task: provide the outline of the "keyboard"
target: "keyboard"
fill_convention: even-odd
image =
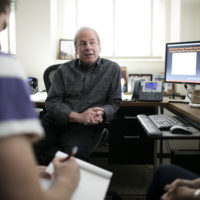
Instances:
[[[172,126],[177,125],[185,126],[184,125],[178,118],[177,118],[173,116],[170,116],[166,114],[157,114],[155,115],[149,115],[149,117],[157,127],[161,130],[169,130]]]

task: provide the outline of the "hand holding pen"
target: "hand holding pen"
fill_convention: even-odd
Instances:
[[[62,161],[67,161],[68,160],[78,152],[78,147],[76,146],[75,145],[72,149],[72,150],[68,155],[66,158],[62,159]]]
[[[70,152],[67,156],[64,152],[62,156],[58,156],[58,155],[54,158],[53,163],[54,167],[58,169],[59,168],[63,168],[61,167],[65,168],[68,164],[68,166],[72,165],[70,164],[73,163],[77,164],[75,158],[72,158],[72,156],[73,156],[77,153],[78,149],[78,147],[74,146],[76,147],[73,147],[71,152]],[[53,172],[53,168],[51,167],[48,169],[50,173]],[[66,161],[68,162],[65,162]]]
[[[63,180],[68,186],[69,187],[76,188],[80,179],[80,170],[79,166],[76,161],[75,158],[71,157],[73,156],[77,153],[78,149],[77,147],[73,147],[72,151],[71,152],[67,157],[63,158],[58,158],[58,157],[53,160],[54,170],[54,174],[53,174],[55,179],[63,179]],[[68,162],[65,162],[66,161]]]

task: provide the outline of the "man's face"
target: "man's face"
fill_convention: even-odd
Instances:
[[[85,30],[81,32],[80,33],[78,37],[77,42],[76,51],[79,57],[81,62],[90,67],[91,66],[98,60],[99,55],[101,48],[99,42],[98,42],[96,34],[91,30]]]

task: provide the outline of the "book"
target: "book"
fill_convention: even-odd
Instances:
[[[93,200],[101,200],[105,199],[105,196],[110,182],[111,176],[112,178],[113,173],[109,171],[99,167],[76,158],[76,160],[80,167],[80,181],[77,188],[76,189],[72,196],[71,200],[78,200],[82,199]],[[41,186],[43,190],[47,190],[50,187],[54,180],[52,175],[52,179],[47,179],[41,178],[40,181]],[[50,163],[45,171],[49,173],[49,174],[53,174],[54,170],[54,167],[52,163]],[[64,158],[68,156],[67,154],[60,151],[58,151],[55,156],[57,157]]]

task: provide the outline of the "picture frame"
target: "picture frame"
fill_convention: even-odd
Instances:
[[[156,74],[153,76],[153,80],[156,81],[160,81],[164,82],[164,74]]]
[[[126,75],[127,73],[126,66],[120,66],[122,74],[121,81],[121,91],[123,92],[127,92],[127,79]]]
[[[176,88],[174,83],[165,83],[164,80],[164,73],[162,74],[158,74],[154,75],[154,81],[162,81],[163,82],[164,90],[165,95],[166,94],[175,93],[176,92]]]
[[[75,54],[74,41],[70,39],[60,39],[59,42],[59,56],[58,56],[60,60],[71,60],[75,58]]]
[[[166,87],[165,85],[166,91],[168,94],[172,94],[176,92],[176,88],[174,83],[166,83]]]
[[[135,80],[141,80],[148,81],[152,81],[152,76],[153,78],[152,74],[129,74],[128,77],[128,92],[131,92],[132,93],[134,85]]]

